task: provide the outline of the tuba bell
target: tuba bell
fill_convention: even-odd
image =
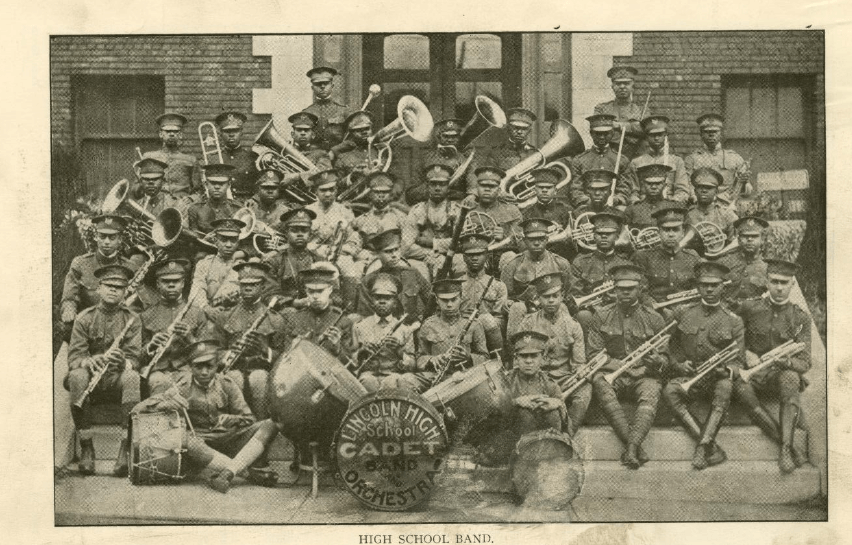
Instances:
[[[424,103],[414,96],[406,95],[401,97],[397,105],[397,118],[368,138],[368,157],[372,157],[372,148],[378,148],[378,163],[383,171],[387,171],[392,160],[392,151],[391,144],[396,138],[405,134],[417,141],[422,142],[429,141],[434,125],[433,117]]]
[[[274,125],[274,121],[270,120],[256,138],[251,149],[258,155],[255,164],[258,171],[273,169],[285,175],[292,174],[300,174],[317,170],[316,165],[279,134]],[[304,205],[310,204],[316,201],[316,197],[309,189],[301,187],[294,183],[282,186],[283,191],[295,202]]]
[[[460,133],[458,145],[458,150],[464,150],[486,130],[491,127],[503,128],[506,124],[507,118],[502,108],[493,100],[484,95],[480,95],[475,98],[474,103],[476,109],[476,113],[465,126]]]

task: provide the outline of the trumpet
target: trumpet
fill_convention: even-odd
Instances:
[[[578,308],[589,307],[594,307],[602,303],[606,294],[612,291],[615,287],[614,282],[610,280],[605,282],[596,288],[589,294],[583,297],[575,298],[575,302]]]
[[[667,295],[665,301],[652,304],[653,309],[655,310],[692,301],[698,299],[700,295],[697,288],[686,290]],[[730,285],[733,281],[727,280],[723,282],[724,286]]]
[[[679,384],[683,391],[688,393],[689,389],[693,386],[713,370],[719,366],[727,363],[734,359],[738,355],[739,351],[736,341],[732,341],[729,345],[704,362],[695,372],[695,375],[689,380]]]
[[[316,165],[283,138],[274,126],[274,121],[270,120],[256,138],[251,149],[258,156],[254,164],[258,170],[273,169],[285,175],[292,174],[301,174],[318,170]],[[304,205],[310,204],[316,201],[316,197],[312,191],[295,182],[282,186],[283,192],[295,202]]]
[[[605,350],[601,350],[589,361],[582,367],[573,374],[567,377],[557,384],[563,392],[562,395],[562,401],[566,400],[569,396],[581,386],[592,378],[608,361],[609,357]]]
[[[760,363],[753,367],[748,369],[740,370],[739,374],[742,379],[747,382],[758,372],[777,363],[782,360],[795,355],[803,351],[806,347],[804,343],[794,343],[791,339],[764,354],[760,358]]]
[[[645,356],[663,346],[670,340],[671,335],[667,332],[676,325],[678,321],[672,321],[662,329],[632,352],[623,360],[623,365],[615,371],[604,376],[605,380],[611,385],[622,374],[642,360]]]

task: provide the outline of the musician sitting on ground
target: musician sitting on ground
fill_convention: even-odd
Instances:
[[[352,329],[352,352],[357,354],[357,363],[361,366],[358,378],[369,393],[379,389],[394,388],[414,389],[417,383],[412,376],[406,376],[416,369],[414,335],[411,328],[402,325],[392,332],[393,328],[400,318],[393,315],[394,310],[399,311],[399,295],[402,285],[397,278],[385,273],[380,273],[372,278],[371,285],[367,286],[369,290],[374,314],[366,317],[355,324]]]
[[[186,226],[202,234],[208,234],[213,228],[213,221],[221,219],[231,219],[242,206],[236,201],[226,197],[229,189],[235,167],[225,164],[209,164],[202,166],[206,181],[206,197],[200,201],[189,206],[185,220]]]
[[[750,418],[769,437],[780,445],[778,464],[782,472],[789,473],[807,462],[807,456],[794,446],[794,434],[800,415],[800,393],[808,383],[803,376],[811,367],[811,330],[809,317],[799,306],[789,300],[798,267],[795,263],[778,260],[766,260],[769,289],[769,296],[743,302],[737,311],[744,321],[747,367],[754,367],[759,362],[758,358],[787,341],[804,344],[804,349],[796,355],[783,358],[776,364],[759,371],[747,382],[736,375],[733,384],[734,398],[748,409]],[[767,393],[780,400],[780,424],[764,409],[756,393]]]
[[[734,222],[734,228],[737,233],[737,248],[718,259],[718,262],[728,267],[731,271],[729,278],[732,282],[731,286],[725,291],[725,301],[731,309],[736,311],[737,307],[744,301],[761,297],[766,291],[768,287],[767,272],[767,265],[762,256],[762,249],[765,230],[769,227],[769,223],[762,218],[751,216],[745,216]]]
[[[488,258],[488,248],[491,238],[481,233],[472,233],[460,237],[460,244],[466,271],[460,278],[462,282],[462,312],[472,311],[480,301],[478,320],[482,326],[485,334],[489,354],[502,354],[503,348],[503,338],[502,331],[505,326],[505,318],[509,305],[507,287],[501,280],[493,278],[484,271]],[[491,288],[484,292],[491,281]]]
[[[305,208],[295,208],[282,215],[280,219],[283,232],[286,238],[287,245],[264,255],[263,260],[271,269],[270,275],[274,283],[265,295],[280,295],[280,301],[279,308],[292,305],[300,308],[305,304],[304,297],[304,289],[301,284],[299,275],[301,271],[309,269],[313,264],[322,260],[321,256],[307,248],[311,236],[312,222],[316,216],[314,212]]]
[[[521,225],[526,249],[501,268],[501,279],[507,287],[509,298],[516,299],[532,282],[537,277],[547,273],[560,273],[562,277],[562,284],[566,290],[575,283],[571,265],[568,260],[547,250],[548,229],[549,221],[538,219],[527,219]]]
[[[722,306],[723,283],[729,271],[725,266],[711,262],[701,262],[693,268],[701,299],[700,303],[678,309],[672,317],[678,322],[670,343],[671,364],[666,373],[672,378],[664,388],[663,394],[668,404],[693,440],[697,443],[692,462],[693,468],[702,469],[724,462],[728,457],[715,440],[729,406],[732,390],[733,367],[741,367],[744,360],[744,329],[743,320]],[[687,391],[682,386],[702,364],[732,343],[736,342],[736,355],[730,362],[720,365]],[[701,427],[689,409],[689,402],[696,397],[712,400],[712,409]]]
[[[106,394],[118,394],[121,398],[121,427],[127,428],[129,411],[140,399],[139,359],[141,343],[141,326],[138,315],[123,305],[126,288],[133,272],[122,264],[114,264],[98,268],[94,273],[99,282],[97,290],[99,301],[96,305],[81,312],[74,323],[68,353],[69,372],[65,380],[65,386],[70,391],[71,412],[81,445],[81,456],[78,468],[82,474],[95,474],[95,455],[91,425],[91,397]],[[121,444],[113,471],[116,476],[127,476],[127,442],[125,438]],[[73,404],[81,400],[90,383],[105,366],[107,370],[80,408]],[[118,337],[133,320],[123,337]]]
[[[667,174],[671,172],[671,167],[659,164],[649,164],[637,168],[636,173],[642,192],[641,200],[628,206],[623,213],[629,228],[641,230],[656,226],[653,214],[660,209],[671,205],[671,201],[664,198],[665,183]]]
[[[602,350],[606,350],[608,363],[592,379],[594,396],[606,418],[625,448],[621,458],[621,463],[631,469],[637,469],[649,459],[640,446],[650,430],[656,415],[662,387],[661,371],[669,365],[667,342],[647,355],[642,360],[619,376],[611,383],[605,379],[605,374],[615,371],[622,367],[625,358],[665,327],[665,322],[659,314],[641,304],[640,299],[644,278],[642,270],[630,263],[612,267],[609,272],[615,283],[616,304],[604,307],[595,314],[589,327],[587,353],[590,359]],[[637,401],[638,405],[632,423],[628,423],[625,412],[617,397],[626,395]]]
[[[583,331],[579,323],[573,319],[562,302],[564,290],[562,274],[556,273],[547,273],[536,278],[533,283],[541,301],[541,309],[527,316],[521,321],[520,330],[534,330],[546,334],[549,339],[542,370],[562,388],[568,378],[586,363],[586,351]],[[591,384],[585,384],[565,399],[570,422],[566,431],[573,436],[583,421],[591,400],[592,393]]]
[[[230,307],[234,305],[239,297],[239,287],[238,276],[232,268],[243,254],[237,250],[241,230],[245,227],[245,223],[236,219],[221,219],[213,221],[211,225],[215,234],[214,241],[217,248],[217,253],[203,258],[196,263],[188,299],[203,309],[207,309],[211,307]]]
[[[274,232],[278,232],[280,228],[280,217],[291,209],[280,195],[280,185],[282,178],[281,172],[271,169],[267,169],[260,172],[256,181],[256,193],[245,202],[245,207],[251,209],[254,214],[256,222],[262,227],[267,227]],[[254,230],[260,231],[257,224]]]
[[[433,276],[444,263],[444,257],[449,250],[455,224],[459,217],[461,208],[459,202],[448,200],[448,185],[452,172],[448,166],[441,164],[431,164],[424,169],[428,187],[428,199],[413,206],[408,214],[407,223],[416,229],[416,238],[404,255],[408,258],[425,262]]]
[[[433,290],[437,299],[438,312],[424,321],[418,333],[418,349],[416,380],[416,391],[421,392],[428,389],[439,374],[448,377],[455,371],[464,369],[485,361],[488,356],[485,334],[480,323],[475,320],[471,323],[461,312],[461,281],[457,279],[446,279],[433,282]]]
[[[284,320],[274,311],[269,311],[261,299],[264,289],[263,283],[268,282],[270,271],[268,264],[259,262],[249,261],[236,264],[234,268],[238,275],[240,294],[240,302],[231,310],[214,310],[208,313],[209,318],[213,325],[214,337],[232,353],[241,353],[227,374],[247,397],[253,413],[260,418],[267,418],[269,414],[269,401],[267,395],[267,380],[273,363],[282,350],[284,343]],[[269,312],[255,329],[250,329],[264,312]]]
[[[278,475],[269,469],[266,457],[267,449],[279,431],[271,420],[256,421],[239,388],[229,377],[218,373],[219,343],[213,339],[203,339],[187,347],[187,356],[191,373],[183,374],[170,389],[150,398],[133,408],[134,413],[177,411],[189,417],[185,448],[187,456],[196,470],[207,469],[213,472],[207,484],[220,493],[227,493],[234,477],[246,470],[248,481],[262,486],[273,487],[277,483]]]
[[[717,225],[725,235],[727,240],[731,240],[733,235],[733,224],[738,218],[737,214],[729,208],[719,203],[716,198],[718,188],[723,182],[722,174],[710,168],[700,168],[693,171],[690,179],[694,189],[696,200],[696,205],[688,211],[686,219],[687,223],[694,226],[700,222],[708,222]]]
[[[184,348],[196,340],[207,323],[206,314],[201,310],[196,301],[186,302],[183,297],[185,282],[190,266],[189,261],[182,259],[166,259],[153,265],[152,270],[155,277],[159,300],[154,306],[141,313],[143,350],[141,367],[146,368],[164,345],[168,346],[150,370],[147,380],[150,394],[155,395],[168,389],[178,377],[188,372]],[[182,314],[182,319],[175,321]]]

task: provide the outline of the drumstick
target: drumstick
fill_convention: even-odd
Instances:
[[[182,408],[182,411],[185,417],[187,425],[191,433],[194,437],[197,437],[196,433],[193,426],[188,414],[188,412],[186,408]]]

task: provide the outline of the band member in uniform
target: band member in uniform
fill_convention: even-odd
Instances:
[[[471,212],[488,214],[496,223],[497,227],[491,235],[496,242],[508,237],[519,238],[522,215],[517,205],[499,200],[499,185],[506,172],[496,167],[485,166],[475,169],[477,205]],[[504,259],[500,259],[500,270],[504,263],[516,255],[512,252],[519,249],[514,241],[499,252],[493,257],[500,258],[500,253],[508,253]]]
[[[306,111],[296,113],[287,118],[292,127],[291,134],[294,147],[319,168],[327,169],[331,167],[329,153],[318,145],[316,143],[316,128],[319,121],[318,117],[314,114]]]
[[[426,167],[426,176],[429,194],[426,201],[415,204],[408,213],[406,229],[416,228],[417,233],[414,242],[407,250],[404,256],[425,262],[434,275],[444,262],[444,256],[449,250],[454,225],[460,214],[460,203],[448,199],[448,185],[452,172],[448,166],[441,164],[433,164]]]
[[[194,203],[187,209],[186,225],[191,229],[203,234],[209,233],[212,229],[212,222],[215,220],[232,218],[242,206],[236,201],[228,198],[227,194],[235,167],[227,164],[209,164],[202,167],[205,174],[206,184],[206,197],[200,202]]]
[[[738,236],[738,247],[717,260],[731,270],[729,277],[732,283],[725,295],[726,301],[732,309],[736,311],[736,306],[744,300],[758,298],[766,292],[768,286],[767,277],[767,264],[763,259],[761,251],[763,243],[764,231],[770,224],[762,218],[751,216],[744,216],[733,223]]]
[[[722,137],[722,131],[724,124],[724,118],[720,115],[711,113],[700,116],[696,121],[699,126],[703,147],[686,157],[684,161],[687,174],[691,178],[694,171],[700,168],[710,168],[720,173],[723,179],[718,189],[719,199],[729,202],[731,198],[729,194],[735,181],[739,179],[743,181],[742,188],[743,196],[751,193],[753,188],[749,180],[749,167],[745,160],[735,151],[723,148]]]
[[[200,308],[227,306],[235,304],[239,296],[239,287],[238,276],[232,267],[238,262],[236,256],[240,231],[246,226],[242,221],[230,218],[215,220],[211,223],[215,236],[216,254],[206,256],[197,262],[195,268],[188,300],[194,301]],[[202,296],[198,295],[203,292]]]
[[[422,322],[427,313],[427,309],[431,310],[433,297],[431,285],[420,272],[412,267],[401,255],[401,245],[402,235],[398,229],[392,229],[374,235],[365,241],[365,247],[376,254],[381,265],[378,270],[365,273],[358,291],[356,308],[358,313],[365,317],[374,313],[368,287],[374,282],[374,277],[383,272],[395,277],[401,282],[402,288],[400,298],[403,312],[409,314],[412,318]]]
[[[156,121],[162,146],[160,150],[146,152],[142,158],[154,158],[168,165],[165,176],[165,183],[162,190],[170,195],[173,199],[178,200],[191,196],[201,190],[200,166],[196,157],[179,151],[183,136],[183,127],[188,121],[183,115],[172,113],[167,113],[158,117]]]
[[[370,293],[374,313],[355,323],[352,329],[352,352],[357,355],[358,363],[362,366],[358,375],[360,381],[370,393],[382,388],[409,388],[416,384],[412,377],[402,377],[416,369],[414,334],[411,328],[402,325],[394,330],[397,319],[393,315],[393,311],[398,308],[400,291],[403,286],[396,277],[382,273],[372,277],[371,285],[366,287]]]
[[[626,222],[629,228],[642,230],[651,227],[656,227],[656,222],[653,217],[654,213],[662,208],[670,206],[673,201],[664,198],[667,177],[671,172],[671,167],[661,164],[651,163],[636,168],[636,174],[642,190],[642,199],[626,208],[624,212]]]
[[[368,139],[372,134],[374,122],[372,114],[365,111],[358,111],[346,118],[345,125],[348,135],[346,140],[331,149],[334,156],[333,166],[340,171],[343,176],[353,175],[349,178],[355,180],[359,176],[381,169],[381,165],[377,165],[378,153],[377,149],[368,145]]]
[[[473,311],[476,305],[481,301],[480,311],[478,319],[484,330],[489,354],[502,353],[503,347],[502,329],[508,306],[508,291],[506,285],[496,277],[492,282],[492,277],[485,272],[488,254],[488,246],[491,238],[481,233],[473,233],[463,236],[460,240],[460,244],[466,271],[460,278],[462,282],[462,312]],[[491,285],[486,294],[485,290],[490,281]]]
[[[91,396],[87,397],[81,408],[75,405],[89,386],[91,380],[106,366],[106,370],[91,395],[116,392],[121,396],[121,427],[127,429],[129,411],[140,399],[139,359],[141,344],[141,326],[138,316],[124,305],[126,287],[133,274],[130,269],[120,264],[113,264],[98,268],[94,273],[99,283],[97,290],[99,297],[97,304],[81,312],[74,323],[68,353],[69,371],[65,381],[72,403],[71,412],[80,442],[81,450],[79,469],[81,474],[95,474],[95,454],[91,424]],[[113,471],[114,476],[127,476],[127,440],[123,438]],[[131,320],[133,321],[115,349],[112,346]]]
[[[530,219],[534,218],[550,220],[559,226],[560,230],[570,224],[572,220],[572,208],[565,201],[556,198],[556,186],[563,176],[561,172],[551,168],[541,168],[530,171],[535,183],[536,202],[530,206],[522,210],[523,219]],[[576,253],[576,247],[571,240],[551,244],[551,251],[567,259],[572,258]]]
[[[316,216],[314,212],[305,208],[297,208],[287,212],[281,216],[281,226],[287,241],[287,246],[265,255],[262,260],[271,267],[271,277],[276,284],[267,295],[274,293],[280,295],[283,299],[281,306],[288,306],[292,304],[301,307],[304,303],[304,291],[299,274],[323,259],[307,247],[311,235],[312,223]]]
[[[700,222],[709,222],[719,226],[726,236],[727,240],[731,240],[733,233],[733,224],[738,219],[736,213],[727,207],[720,204],[717,200],[717,189],[723,181],[722,176],[719,172],[709,168],[700,168],[692,171],[691,182],[694,188],[696,200],[696,205],[688,211],[686,219],[688,224],[695,225]]]
[[[200,337],[207,322],[206,314],[192,301],[184,301],[183,296],[186,278],[190,269],[190,263],[183,259],[167,259],[157,263],[152,267],[159,296],[158,303],[141,313],[143,353],[142,358],[143,368],[151,364],[153,358],[164,346],[168,345],[158,361],[154,363],[147,380],[150,394],[155,395],[168,389],[178,377],[188,372],[185,348]],[[181,320],[175,320],[182,315]]]
[[[239,277],[240,301],[234,308],[226,310],[215,309],[208,312],[215,336],[222,346],[234,351],[242,351],[241,356],[226,374],[246,394],[253,413],[260,418],[267,418],[269,414],[269,402],[267,392],[267,381],[273,363],[281,352],[284,344],[283,334],[285,323],[280,314],[266,308],[262,301],[263,287],[271,271],[266,263],[249,261],[236,264],[234,268]],[[263,312],[269,312],[253,331],[248,330]]]
[[[406,188],[406,202],[411,206],[427,200],[429,193],[428,178],[427,174],[432,166],[440,164],[446,166],[452,175],[466,161],[467,157],[462,150],[458,149],[460,135],[464,122],[458,119],[445,119],[435,123],[433,131],[433,139],[434,147],[427,148],[423,153],[416,172],[423,175]],[[464,187],[459,195],[452,196],[456,198],[464,194]]]
[[[234,166],[231,188],[234,199],[241,204],[251,197],[255,191],[255,183],[258,173],[256,166],[257,155],[248,147],[242,145],[243,126],[247,118],[243,113],[232,111],[227,111],[220,114],[214,119],[222,137],[222,158],[224,163]]]
[[[659,314],[641,304],[640,299],[644,279],[642,270],[631,264],[619,264],[608,270],[615,282],[616,304],[604,307],[595,314],[588,329],[588,346],[587,353],[591,357],[602,350],[607,350],[608,362],[593,378],[592,383],[594,394],[607,420],[625,447],[620,462],[631,469],[637,469],[649,459],[640,446],[651,428],[656,415],[662,387],[661,372],[669,366],[667,345],[650,353],[638,364],[626,371],[611,383],[605,379],[605,374],[620,369],[626,357],[665,327],[665,322]],[[627,396],[637,401],[638,405],[632,423],[628,423],[624,410],[618,400],[618,396]]]
[[[168,193],[162,191],[167,164],[151,157],[146,157],[135,163],[134,167],[136,168],[139,176],[139,181],[141,186],[142,194],[139,204],[145,210],[156,216],[166,208],[180,206],[179,202]]]
[[[680,248],[680,243],[683,238],[686,210],[675,204],[662,208],[653,213],[659,231],[661,242],[656,248],[634,252],[632,259],[634,263],[645,271],[650,296],[657,302],[665,301],[667,295],[694,288],[695,277],[694,273],[695,267],[701,260],[693,250]]]
[[[438,312],[424,321],[418,333],[417,373],[410,375],[417,379],[415,390],[421,392],[429,388],[437,373],[446,368],[444,378],[448,378],[457,367],[466,368],[480,363],[488,359],[488,351],[484,332],[479,322],[474,320],[462,338],[468,320],[462,315],[461,308],[462,298],[461,281],[457,279],[444,279],[433,282],[432,287],[437,300]]]
[[[585,172],[592,170],[615,172],[616,161],[618,161],[618,180],[615,187],[613,206],[624,207],[631,203],[636,192],[636,185],[633,173],[629,166],[629,158],[624,155],[618,160],[617,151],[609,147],[609,137],[614,131],[614,116],[601,114],[588,117],[593,146],[572,158],[570,164],[573,179],[561,191],[559,196],[570,202],[575,209],[589,202],[590,197],[584,190],[583,181]]]
[[[221,493],[227,493],[234,477],[247,470],[247,479],[254,484],[271,487],[277,483],[278,475],[267,468],[266,453],[279,430],[271,420],[256,421],[237,384],[230,378],[217,372],[218,367],[219,343],[213,339],[203,339],[187,347],[190,372],[182,375],[170,389],[146,400],[133,408],[133,413],[158,412],[175,410],[186,413],[193,433],[186,436],[186,454],[194,470],[207,469],[213,471],[207,485]]]
[[[744,361],[744,328],[742,319],[722,306],[723,283],[729,271],[721,264],[703,261],[695,266],[695,278],[702,302],[676,310],[673,317],[678,322],[670,342],[671,364],[667,374],[676,378],[668,382],[663,391],[665,399],[688,433],[697,443],[692,463],[694,468],[701,469],[722,463],[727,459],[725,452],[716,444],[715,439],[730,403],[732,388],[732,377],[736,372],[731,369],[742,366]],[[729,345],[732,341],[736,341],[738,356],[727,365],[720,365],[687,393],[681,385],[707,360]],[[712,398],[712,409],[701,427],[687,405],[696,396]]]
[[[533,281],[541,275],[549,273],[559,273],[562,277],[562,284],[567,289],[575,283],[570,261],[547,250],[548,222],[538,219],[527,219],[521,225],[523,232],[526,249],[502,267],[501,280],[506,285],[509,299],[517,300]]]
[[[628,66],[613,67],[607,71],[607,76],[611,79],[613,92],[615,96],[613,100],[596,105],[593,112],[595,115],[602,114],[614,116],[614,129],[610,137],[610,144],[613,150],[617,152],[620,141],[622,126],[626,125],[623,153],[630,159],[638,154],[643,132],[640,124],[643,114],[643,108],[634,101],[634,80],[638,72],[635,68]],[[647,110],[643,115],[648,115]]]
[[[407,258],[412,256],[412,250],[415,255],[420,253],[415,249],[411,250],[418,233],[416,227],[409,222],[406,214],[399,209],[390,205],[393,198],[392,193],[397,181],[387,172],[372,172],[368,177],[370,208],[367,212],[355,218],[351,223],[353,230],[357,232],[363,241],[378,233],[398,228],[402,234],[402,254]],[[361,260],[369,260],[372,255],[362,255]]]
[[[256,182],[257,190],[254,196],[245,202],[245,207],[252,210],[257,222],[275,231],[280,231],[280,217],[291,209],[280,197],[280,184],[283,176],[277,170],[267,169],[260,173]]]
[[[648,143],[647,151],[631,160],[631,168],[635,171],[644,166],[651,165],[663,165],[669,167],[665,175],[665,185],[661,194],[664,198],[685,204],[689,201],[692,192],[683,159],[667,150],[667,144],[669,117],[659,115],[657,116],[649,116],[642,120],[641,125]]]
[[[528,329],[516,333],[511,340],[514,354],[514,367],[509,373],[510,392],[514,402],[513,420],[516,435],[520,437],[529,432],[549,428],[561,431],[568,418],[565,406],[561,399],[561,391],[558,385],[543,369],[547,347],[550,340],[547,335],[538,330]]]
[[[339,74],[334,68],[326,67],[314,67],[305,74],[310,78],[313,94],[313,103],[303,110],[316,116],[317,120],[315,143],[322,149],[327,150],[340,143],[344,134],[344,121],[353,110],[331,98],[334,87],[334,76]]]
[[[343,310],[333,304],[332,296],[337,282],[336,270],[324,264],[317,263],[306,269],[299,272],[299,279],[304,288],[306,302],[303,308],[289,308],[284,311],[284,330],[290,339],[301,336],[315,342],[321,342],[323,348],[342,361],[346,361],[349,356],[348,351],[351,345],[352,323],[348,317],[342,316]]]
[[[504,172],[513,167],[536,151],[536,147],[527,142],[533,124],[537,118],[533,112],[524,108],[511,108],[506,111],[507,123],[505,129],[505,138],[498,144],[489,149],[487,153],[481,158],[474,158],[467,177],[467,193],[475,195],[479,194],[477,190],[479,182],[477,171],[485,167],[494,167]]]
[[[572,318],[563,304],[563,294],[567,286],[563,286],[563,276],[558,273],[547,273],[535,278],[534,285],[541,302],[541,309],[525,317],[520,324],[520,331],[537,331],[545,334],[549,337],[542,370],[562,388],[562,384],[586,362],[586,352],[583,331],[579,323]],[[573,436],[582,424],[592,396],[592,384],[586,383],[571,394],[566,400],[568,420],[566,425],[568,433]]]
[[[769,297],[744,302],[737,311],[744,321],[747,368],[758,364],[758,357],[786,342],[803,343],[805,347],[803,351],[780,361],[776,364],[758,372],[748,381],[735,377],[733,388],[734,398],[748,409],[750,418],[768,436],[780,445],[779,466],[782,472],[788,473],[807,462],[807,456],[794,447],[794,434],[800,414],[800,393],[807,383],[803,376],[811,367],[811,330],[809,317],[803,310],[789,299],[798,265],[779,260],[766,260],[769,286]],[[757,396],[758,392],[770,392],[780,400],[780,424],[765,410]]]

